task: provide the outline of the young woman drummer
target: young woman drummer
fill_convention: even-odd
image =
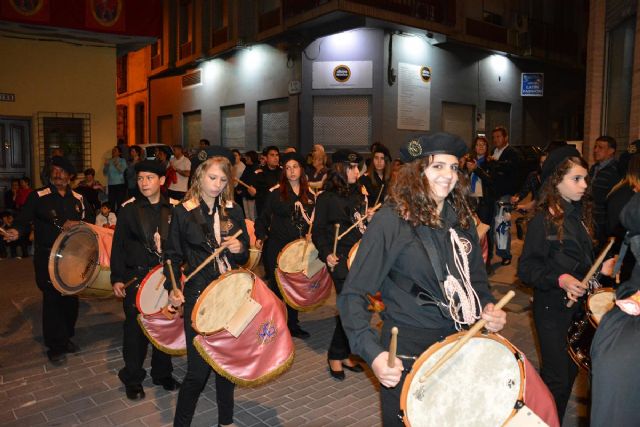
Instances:
[[[383,144],[376,144],[372,150],[372,157],[366,173],[358,180],[365,188],[367,192],[368,203],[372,208],[377,202],[383,202],[388,191],[388,187],[391,174],[391,156],[389,151]]]
[[[494,308],[478,240],[466,196],[467,186],[466,178],[458,169],[458,160],[466,151],[466,145],[459,137],[442,132],[410,140],[400,151],[404,164],[391,184],[388,199],[368,227],[341,293],[338,297],[338,308],[353,351],[363,357],[381,383],[381,401],[384,426],[402,426],[399,418],[400,396],[406,372],[410,371],[413,360],[434,343],[482,318],[487,320],[486,328],[491,331],[500,331],[506,323],[506,312]],[[386,307],[383,313],[384,323],[380,339],[370,325],[371,314],[367,309],[367,294],[373,295],[380,290]],[[395,358],[393,367],[388,367],[390,330],[394,325],[399,328],[397,353],[403,358]]]
[[[310,224],[316,197],[310,192],[304,168],[304,160],[296,153],[289,153],[282,156],[283,169],[278,185],[271,188],[260,216],[255,223],[256,239],[256,247],[261,250],[264,244],[263,257],[266,276],[272,291],[281,297],[274,274],[279,253],[287,244],[306,235]],[[287,304],[287,323],[292,336],[304,339],[309,338],[309,333],[300,328],[298,321],[298,312]]]
[[[368,204],[361,187],[357,182],[359,173],[358,166],[362,160],[361,156],[354,151],[343,149],[332,154],[332,164],[324,184],[324,190],[318,197],[316,203],[316,209],[312,233],[313,242],[318,250],[320,259],[324,260],[329,268],[331,276],[338,294],[342,291],[343,283],[347,275],[347,259],[349,251],[361,238],[365,228],[364,220],[359,222],[363,217],[374,215],[367,210]],[[331,343],[328,352],[328,359],[330,375],[337,380],[342,380],[346,377],[343,368],[356,372],[362,372],[363,368],[349,358],[351,351],[339,317],[336,316],[336,325]],[[336,224],[339,225],[338,233],[346,232],[354,223],[359,223],[338,241],[334,251],[334,245],[336,234]]]
[[[174,209],[167,242],[166,257],[172,261],[174,273],[178,284],[179,266],[185,263],[187,275],[196,268],[224,242],[227,247],[219,258],[213,261],[198,273],[185,285],[184,293],[171,291],[169,295],[170,301],[175,307],[184,304],[185,331],[187,346],[187,372],[178,396],[173,426],[189,426],[192,420],[199,396],[206,384],[212,369],[193,346],[193,340],[196,334],[191,325],[191,314],[200,293],[213,281],[226,271],[245,263],[248,257],[249,242],[242,209],[233,202],[232,172],[231,167],[233,156],[228,150],[220,148],[216,156],[210,158],[198,166],[191,187],[185,197],[185,201]],[[214,373],[216,384],[216,398],[218,409],[218,425],[228,425],[233,423],[234,398],[234,384],[221,375]],[[166,281],[164,287],[172,288],[168,268],[165,268]],[[237,238],[229,238],[240,229],[244,232]]]
[[[575,301],[586,293],[580,282],[590,268],[594,260],[594,226],[591,201],[588,195],[587,165],[574,146],[564,146],[556,149],[549,154],[542,167],[541,179],[542,183],[536,216],[529,222],[523,250],[518,265],[518,277],[525,283],[534,288],[533,315],[541,351],[541,376],[554,397],[559,418],[562,420],[578,369],[567,353],[567,331],[576,312],[582,304],[573,304],[572,308],[567,307],[568,300]]]

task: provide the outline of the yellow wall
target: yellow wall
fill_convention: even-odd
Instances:
[[[16,39],[0,37],[0,50],[3,60],[0,69],[0,92],[16,93],[16,102],[0,102],[0,116],[16,116],[31,117],[32,121],[31,145],[32,149],[32,174],[35,182],[39,182],[38,133],[37,112],[87,113],[91,115],[91,166],[96,169],[97,178],[105,183],[102,173],[103,159],[109,157],[111,149],[116,144],[116,113],[115,106],[116,60],[115,47],[78,46],[66,43]]]

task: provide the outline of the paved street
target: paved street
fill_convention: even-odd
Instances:
[[[123,315],[119,302],[112,298],[104,300],[82,300],[75,342],[81,347],[81,352],[69,356],[66,366],[54,367],[48,362],[42,346],[40,305],[41,297],[35,286],[31,259],[0,261],[0,326],[0,426],[72,426],[162,426],[171,424],[177,394],[152,385],[149,377],[144,383],[147,398],[137,402],[128,401],[116,373],[122,365],[121,326]],[[376,384],[370,371],[360,375],[347,371],[347,380],[338,383],[329,377],[326,366],[326,350],[333,330],[334,298],[328,304],[314,312],[301,314],[302,327],[313,335],[306,341],[295,339],[296,357],[292,368],[276,380],[259,388],[236,388],[236,424],[240,426],[358,426],[367,427],[380,425],[379,405]],[[509,312],[508,325],[503,335],[523,351],[536,366],[538,358],[535,349],[528,291],[515,283],[516,257],[511,267],[499,267],[491,279],[496,297],[500,297],[510,289],[516,289],[517,295],[507,307]],[[586,375],[580,373],[563,426],[586,426]],[[194,426],[217,426],[214,384],[210,381],[199,401]],[[186,358],[174,358],[175,376],[181,380],[185,372]],[[520,253],[521,241],[514,240],[513,248],[516,254]]]

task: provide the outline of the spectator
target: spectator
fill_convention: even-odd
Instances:
[[[234,199],[238,204],[244,208],[242,201],[243,197],[243,188],[237,180],[242,180],[242,176],[246,168],[246,166],[243,161],[242,156],[239,150],[233,148],[232,153],[234,157],[234,162],[232,166],[232,174],[235,180],[233,184],[234,190]],[[245,215],[246,218],[246,212]]]
[[[199,143],[200,147],[200,149],[204,149],[202,148],[206,147],[210,146],[210,141],[207,139],[200,139]]]
[[[262,167],[255,170],[254,177],[254,182],[250,183],[256,190],[255,199],[256,197],[256,208],[258,217],[269,193],[269,189],[277,184],[278,184],[281,172],[281,168],[279,164],[279,149],[275,146],[269,146],[262,152],[266,159],[266,164]]]
[[[126,186],[124,180],[124,175],[127,165],[125,159],[121,157],[120,147],[116,146],[112,148],[112,158],[105,160],[103,171],[104,175],[107,177],[108,193],[108,200],[111,205],[113,211],[117,212],[118,209],[126,197]]]
[[[135,168],[135,165],[142,160],[142,150],[138,145],[134,145],[129,148],[129,156],[130,158],[125,175],[125,179],[127,186],[127,197],[134,197],[139,196],[139,193]]]
[[[4,203],[5,209],[16,211],[16,199],[19,189],[20,185],[19,183],[19,179],[15,178],[11,180],[11,187],[5,192],[4,197]]]
[[[188,189],[188,185],[191,168],[191,161],[184,155],[182,146],[177,144],[173,146],[174,157],[170,162],[170,167],[175,171],[176,177],[175,182],[170,183],[168,186],[168,193],[169,197],[178,200],[182,200],[184,197]]]
[[[596,226],[596,238],[601,246],[605,243],[607,235],[607,196],[615,184],[619,182],[621,178],[617,163],[614,157],[617,146],[616,140],[612,137],[603,135],[596,139],[593,151],[593,157],[595,164],[589,169],[589,175],[591,182],[591,192],[594,203],[593,213]]]
[[[75,191],[81,194],[84,198],[86,208],[92,210],[94,215],[100,207],[101,202],[101,198],[104,198],[104,186],[99,181],[95,180],[95,171],[93,168],[89,168],[84,171],[84,179],[78,183]]]
[[[542,165],[546,159],[548,153],[542,153],[539,157],[539,167],[534,171],[530,172],[525,181],[524,185],[516,195],[512,196],[511,201],[512,204],[518,204],[516,209],[527,211],[532,211],[535,207],[541,185],[541,169]],[[531,200],[527,203],[520,203],[531,193]]]
[[[255,221],[257,218],[255,203],[255,188],[252,189],[241,186],[240,188],[242,199],[242,204],[245,214],[245,218]],[[240,179],[245,183],[252,183],[255,175],[255,171],[258,164],[258,154],[254,151],[247,151],[244,156],[245,162],[245,167]]]
[[[114,229],[117,221],[117,217],[111,210],[109,202],[103,202],[100,207],[100,211],[96,217],[95,225]]]
[[[327,157],[323,146],[315,143],[310,154],[311,158],[306,172],[308,177],[309,186],[315,191],[321,189],[328,172],[327,165]]]
[[[7,242],[0,238],[0,258],[7,257],[20,259],[23,257],[28,257],[28,252],[29,240],[27,235],[15,241]],[[13,222],[14,218],[12,212],[6,211],[0,215],[0,225],[5,230],[13,228]],[[21,251],[19,256],[17,250],[19,247]]]
[[[22,177],[19,181],[19,187],[15,201],[16,206],[16,210],[20,210],[26,202],[28,196],[33,190],[30,184],[30,179],[27,177]]]

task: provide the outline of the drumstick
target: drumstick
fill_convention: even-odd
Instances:
[[[377,197],[374,203],[374,206],[377,206],[383,191],[385,186],[386,185],[382,184]]]
[[[189,281],[190,279],[207,265],[223,251],[227,247],[226,242],[221,244],[219,248],[218,248],[208,257],[190,274],[185,278],[185,283]],[[242,235],[242,230],[238,230],[233,236],[231,236],[232,239],[237,238],[241,233]]]
[[[337,237],[338,241],[339,240],[347,234],[353,229],[366,219],[367,217],[368,216],[364,215],[344,232]],[[382,205],[383,204],[377,203],[372,209],[373,213],[374,212],[379,209]]]
[[[171,283],[172,284],[172,288],[174,292],[174,294],[177,293],[178,289],[175,279],[172,266],[172,263],[170,259],[167,259],[166,262],[167,266],[169,270]]]
[[[248,189],[251,187],[251,186],[244,182],[240,179],[238,178],[234,178],[237,183],[243,186]]]
[[[426,373],[419,378],[419,382],[422,383],[456,353],[460,350],[460,348],[479,332],[485,325],[488,321],[481,319],[473,325],[473,327],[467,331],[461,339],[457,341],[455,345],[445,353],[443,357],[436,362]],[[515,291],[511,290],[495,305],[495,309],[500,309],[510,301],[515,295]]]
[[[335,225],[335,235],[334,240],[333,251],[332,253],[335,258],[337,255],[337,246],[339,238],[339,236],[340,224],[338,223],[336,224]],[[335,266],[331,266],[333,267],[330,267],[330,271],[333,272]]]
[[[391,339],[389,348],[389,352],[387,365],[390,369],[394,367],[397,349],[397,342],[398,328],[394,326],[394,327],[391,328]]]
[[[305,243],[303,247],[303,249],[301,263],[304,263],[305,257],[309,242],[311,238],[311,234],[313,225],[313,222],[311,222],[308,232],[306,236]]]
[[[9,234],[4,228],[0,227],[0,234],[1,234],[6,237],[10,236],[9,235]]]
[[[614,238],[610,238],[607,244],[600,253],[592,266],[583,279],[580,286],[587,290],[589,280],[594,276],[598,268],[603,261],[608,252],[612,246],[614,242]],[[567,308],[571,308],[574,304],[574,300],[570,300],[566,305]]]
[[[137,280],[137,277],[133,277],[133,278],[126,282],[124,285],[123,289],[126,289]]]

